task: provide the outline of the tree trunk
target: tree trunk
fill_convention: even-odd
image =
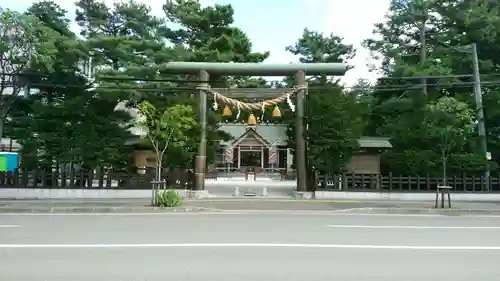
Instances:
[[[0,115],[0,142],[3,139],[4,127],[5,118],[3,118],[3,115]]]
[[[163,153],[160,151],[158,151],[156,157],[157,161],[156,174],[156,180],[158,181],[162,181],[162,176],[163,168],[162,170],[163,158]]]
[[[161,161],[157,160],[157,163],[155,179],[157,181],[161,181],[161,176],[162,172]]]

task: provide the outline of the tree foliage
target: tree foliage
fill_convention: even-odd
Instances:
[[[179,150],[185,149],[189,141],[189,135],[186,133],[193,130],[197,125],[195,112],[191,106],[187,105],[176,105],[169,107],[163,111],[157,109],[154,105],[147,101],[144,101],[139,104],[138,109],[141,118],[136,123],[139,128],[143,128],[145,132],[145,137],[147,137],[155,151],[156,155],[156,159],[157,179],[160,180],[163,163],[163,158],[166,151],[170,148],[174,148]]]
[[[55,33],[41,22],[35,17],[30,15],[24,15],[8,9],[4,10],[0,8],[0,138],[3,137],[4,120],[12,104],[16,101],[19,94],[25,85],[25,81],[21,81],[21,75],[32,65],[41,65],[45,67],[50,68],[55,55],[54,41]]]
[[[436,149],[436,143],[443,144],[443,134],[450,135],[446,146],[449,153],[448,170],[454,173],[477,173],[485,169],[486,159],[480,147],[476,129],[466,134],[458,134],[458,130],[468,130],[471,122],[459,123],[455,116],[470,116],[476,125],[476,105],[473,97],[472,76],[472,67],[470,43],[476,43],[479,50],[480,73],[497,73],[497,56],[492,55],[500,50],[495,42],[498,32],[491,27],[497,24],[500,12],[490,2],[481,0],[461,1],[454,0],[440,1],[406,0],[392,0],[388,16],[385,21],[375,25],[374,32],[380,39],[368,38],[365,43],[383,63],[379,71],[386,77],[379,80],[373,90],[373,104],[367,130],[374,134],[391,137],[394,148],[383,155],[384,170],[402,174],[434,174],[440,170],[443,147]],[[484,93],[487,130],[489,135],[489,146],[494,158],[498,160],[498,138],[494,136],[498,130],[495,105],[498,101],[496,85],[491,87],[485,84]],[[448,111],[455,104],[455,112],[446,112],[443,107],[446,103]],[[458,108],[463,110],[458,114]]]
[[[135,108],[159,124],[140,123],[155,132],[156,140],[169,140],[169,145],[153,142],[146,147],[164,152],[159,160],[166,167],[193,168],[200,134],[194,111],[199,105],[195,88],[198,77],[191,75],[174,75],[165,71],[165,64],[173,61],[235,62],[263,62],[270,54],[253,50],[251,41],[242,29],[234,24],[234,8],[230,5],[202,6],[197,0],[172,0],[164,4],[162,16],[155,13],[145,4],[132,0],[115,1],[112,5],[96,0],[81,0],[76,2],[74,19],[53,1],[36,2],[23,14],[7,10],[1,10],[0,35],[0,138],[5,124],[5,135],[22,144],[23,165],[32,168],[52,169],[55,162],[74,168],[92,169],[101,166],[124,169],[129,164],[131,131],[136,122],[132,113]],[[389,13],[384,21],[374,26],[374,37],[366,39],[365,44],[383,64],[376,70],[384,76],[372,85],[363,80],[353,87],[343,87],[337,77],[322,75],[307,78],[309,88],[306,102],[308,172],[335,173],[343,171],[350,158],[358,149],[358,139],[364,135],[389,137],[394,148],[382,154],[383,171],[399,174],[441,174],[444,153],[448,173],[480,173],[486,166],[495,169],[495,163],[487,163],[481,150],[475,126],[477,109],[473,98],[470,44],[475,42],[478,47],[489,148],[495,162],[500,161],[500,110],[500,89],[496,80],[499,70],[500,11],[494,1],[474,0],[463,1],[391,0]],[[304,63],[348,62],[357,52],[340,37],[305,28],[296,42],[285,49]],[[211,87],[288,87],[294,84],[292,77],[287,77],[280,83],[271,83],[265,79],[252,77],[222,77],[213,75],[210,79]],[[213,162],[220,140],[228,140],[230,136],[219,128],[220,121],[234,121],[230,118],[221,119],[220,108],[207,112],[207,163]],[[295,147],[294,113],[282,107],[284,116],[281,122],[289,124],[288,136],[290,149]],[[69,27],[73,19],[81,30],[76,31]]]
[[[33,4],[26,12],[27,16],[33,17],[48,28],[52,29],[55,56],[50,67],[45,64],[32,62],[27,70],[30,75],[26,75],[25,85],[31,90],[29,96],[18,101],[11,113],[8,131],[10,137],[17,140],[22,146],[23,160],[22,165],[26,168],[40,168],[51,169],[55,162],[66,166],[70,169],[79,168],[87,169],[106,166],[119,169],[126,166],[129,150],[123,145],[130,136],[126,124],[130,117],[125,112],[115,111],[116,100],[102,99],[95,91],[89,90],[87,78],[81,74],[81,62],[86,60],[86,45],[71,32],[66,12],[53,2],[44,1]]]
[[[363,129],[362,111],[363,107],[358,101],[355,95],[350,95],[339,85],[338,81],[324,75],[308,78],[308,85],[309,89],[305,103],[306,110],[306,121],[308,129],[306,133],[307,143],[307,153],[309,174],[314,174],[313,170],[320,173],[335,173],[342,172],[353,154],[358,148],[358,141]],[[351,45],[342,44],[342,38],[332,35],[327,35],[305,29],[302,35],[294,45],[287,47],[288,51],[298,56],[300,61],[304,63],[339,62],[344,62],[353,56],[354,51]],[[288,115],[289,119],[288,135],[289,145],[294,151],[295,137],[294,115]],[[285,81],[292,85],[293,81],[289,78]]]
[[[444,184],[446,184],[447,167],[447,163],[450,152],[454,149],[459,151],[465,149],[469,139],[474,131],[474,121],[473,112],[466,103],[462,102],[450,97],[441,97],[436,102],[428,104],[426,108],[424,127],[431,142],[436,144],[441,156],[442,172]]]

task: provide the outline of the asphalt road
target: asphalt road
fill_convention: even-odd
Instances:
[[[41,215],[0,215],[0,280],[18,281],[25,280],[77,281],[104,280],[108,281],[137,280],[188,280],[225,280],[260,281],[329,280],[390,280],[420,281],[424,279],[457,281],[464,280],[487,281],[496,280],[500,274],[500,217],[380,216],[326,214],[284,214],[257,212],[249,214],[207,214],[201,213],[185,214],[127,215],[123,214]]]

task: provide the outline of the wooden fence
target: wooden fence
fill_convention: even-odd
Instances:
[[[53,189],[62,188],[85,189],[151,189],[151,182],[154,178],[154,171],[149,170],[143,175],[122,172],[102,171],[74,173],[63,173],[36,171],[30,172],[0,173],[0,188],[36,188]],[[423,176],[408,176],[353,174],[341,174],[343,175],[321,176],[316,176],[317,190],[400,192],[430,192],[435,191],[437,186],[442,184],[442,178]],[[500,192],[500,175],[492,175],[488,182],[482,177],[461,175],[448,177],[447,184],[452,187],[454,192]],[[193,189],[195,177],[192,170],[175,170],[166,173],[161,177],[166,179],[168,187],[183,189]],[[206,179],[217,179],[217,172],[206,173]]]
[[[61,188],[84,189],[151,189],[151,183],[154,179],[154,171],[148,170],[144,175],[136,174],[131,174],[123,172],[114,172],[110,171],[104,172],[98,170],[93,172],[65,173],[36,171],[30,172],[0,173],[0,188],[33,188],[54,189]],[[162,178],[166,180],[169,187],[183,189],[192,189],[194,184],[194,175],[192,171],[188,170],[176,170],[162,174]],[[213,177],[210,173],[207,177]]]
[[[346,174],[341,175],[327,176],[318,176],[316,179],[318,190],[333,190],[356,191],[404,192],[426,192],[436,191],[436,187],[443,184],[443,179],[439,177],[398,175],[396,176],[391,174],[387,175]],[[447,185],[452,187],[454,192],[500,192],[500,175],[492,175],[487,182],[484,177],[461,175],[459,176],[452,176],[447,178]]]

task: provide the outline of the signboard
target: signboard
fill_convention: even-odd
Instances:
[[[0,172],[6,172],[7,170],[7,157],[2,155],[1,157],[0,155]]]
[[[17,152],[0,152],[0,172],[14,172],[19,166],[19,156]]]

